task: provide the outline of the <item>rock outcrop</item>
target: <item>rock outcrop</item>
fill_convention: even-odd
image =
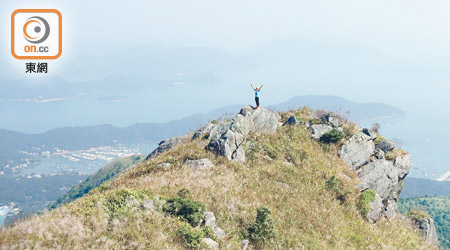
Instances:
[[[344,122],[342,118],[330,112],[319,110],[313,110],[311,116],[311,121],[305,124],[309,131],[311,132],[314,139],[318,140],[325,134],[335,129],[342,132],[342,126]]]
[[[204,136],[208,134],[215,126],[213,123],[210,122],[208,123],[199,129],[195,131],[192,137],[192,141],[193,140],[202,136]]]
[[[426,242],[430,245],[437,249],[439,248],[439,242],[434,222],[435,221],[428,216],[418,216],[420,217],[414,216],[409,215],[407,216],[402,216],[400,217],[403,222],[411,226],[413,229],[418,230],[421,232],[423,240]]]
[[[373,140],[363,132],[359,132],[358,134],[352,136],[347,143],[342,146],[338,153],[341,159],[351,167],[352,169],[357,170],[361,167],[366,164],[370,161],[370,157],[374,154],[375,146]]]
[[[245,162],[245,156],[244,143],[249,132],[270,133],[275,132],[278,124],[277,118],[274,113],[263,108],[255,109],[249,106],[246,106],[241,109],[240,113],[235,116],[231,122],[221,123],[212,129],[210,133],[210,137],[211,139],[206,149],[213,150],[216,154],[224,156],[231,160],[239,162]]]
[[[404,179],[410,170],[412,163],[410,155],[398,156],[395,160],[377,159],[361,167],[361,171],[357,173],[362,182],[360,185],[361,191],[369,189],[374,190],[381,199],[383,205],[380,213],[380,217],[383,215],[390,219],[395,218],[397,211],[397,201],[403,186]]]
[[[431,245],[435,247],[439,247],[439,243],[437,234],[433,219],[429,218],[425,218],[423,219],[415,222],[418,229],[423,232],[423,240]]]
[[[370,129],[356,127],[354,134],[342,146],[338,152],[339,157],[352,169],[356,171],[357,175],[361,180],[360,188],[362,192],[368,189],[376,191],[376,199],[371,204],[371,209],[369,213],[369,221],[375,222],[384,216],[392,220],[397,214],[397,200],[403,186],[404,179],[409,172],[412,164],[411,158],[406,152],[396,157],[387,159],[386,155],[391,154],[396,148],[395,142],[387,140],[377,140],[378,132]],[[199,138],[208,139],[207,149],[225,157],[230,160],[243,163],[246,159],[245,153],[246,139],[250,132],[263,133],[272,133],[276,131],[278,124],[277,114],[262,108],[255,109],[250,106],[245,106],[240,111],[231,121],[221,121],[215,124],[209,123],[195,131],[192,135],[185,135],[168,139],[159,143],[157,148],[146,158],[149,159],[185,142]],[[343,133],[345,121],[339,116],[330,112],[318,110],[312,112],[309,122],[302,123],[311,133],[312,138],[319,140],[325,133],[335,130]],[[199,160],[187,160],[183,165],[188,166],[195,170],[205,169],[213,165],[207,158]],[[295,116],[291,116],[283,125],[295,126],[300,124]]]
[[[294,116],[290,116],[286,122],[284,122],[283,126],[288,125],[292,126],[294,125],[298,125],[299,123],[296,117]]]
[[[367,219],[371,222],[375,222],[384,216],[390,219],[396,218],[397,210],[397,200],[403,187],[404,178],[406,177],[410,170],[412,163],[410,155],[405,152],[403,152],[394,158],[396,159],[386,158],[386,154],[392,154],[394,150],[397,150],[395,142],[387,140],[381,140],[375,144],[378,134],[376,131],[365,128],[357,128],[353,136],[344,143],[338,152],[339,157],[352,169],[356,171],[357,175],[361,180],[360,187],[361,192],[370,189],[376,191],[375,201],[370,204],[371,208]],[[306,124],[307,128],[311,131],[313,138],[319,140],[322,135],[332,130],[333,128],[339,131],[343,131],[343,120],[338,116],[328,112],[320,111],[313,111],[312,119],[322,124]]]
[[[171,138],[160,142],[157,148],[144,160],[148,160],[181,144],[194,140],[200,137],[206,138],[210,140],[210,141],[206,148],[213,151],[220,155],[225,156],[230,160],[241,162],[245,162],[245,156],[244,143],[249,132],[266,133],[272,133],[276,131],[278,123],[276,114],[263,108],[254,109],[250,106],[244,106],[238,114],[230,121],[222,121],[216,124],[208,123],[194,132],[194,133]]]
[[[158,143],[158,147],[154,150],[147,156],[145,160],[148,160],[159,155],[160,154],[169,150],[183,143],[188,141],[188,135],[183,135],[181,136],[175,137],[164,140]]]
[[[324,134],[329,132],[332,131],[333,127],[325,124],[314,124],[309,127],[310,132],[311,130],[312,136],[313,138],[319,140]]]
[[[226,235],[224,231],[219,227],[216,224],[216,219],[213,212],[206,212],[204,213],[205,219],[205,226],[210,226],[213,231],[217,239],[224,239]]]

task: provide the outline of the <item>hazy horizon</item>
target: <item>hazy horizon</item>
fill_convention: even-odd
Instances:
[[[382,1],[372,2],[350,1],[283,1],[275,3],[267,1],[229,1],[225,2],[197,1],[135,1],[126,3],[115,1],[79,1],[75,2],[47,1],[32,2],[5,0],[0,5],[2,34],[0,56],[0,115],[8,119],[2,127],[22,131],[41,131],[63,126],[110,124],[123,126],[141,122],[163,122],[237,103],[253,103],[253,94],[248,84],[265,84],[260,98],[262,105],[279,103],[299,95],[328,95],[339,96],[355,102],[376,102],[394,105],[406,112],[407,122],[398,124],[395,136],[420,146],[421,150],[430,152],[429,158],[448,154],[450,116],[448,112],[450,87],[450,34],[448,30],[450,1]],[[63,53],[60,59],[49,62],[49,74],[28,76],[32,81],[24,81],[24,61],[14,59],[10,54],[10,15],[17,8],[57,8],[63,14]],[[68,85],[61,86],[57,81],[50,84],[51,75],[68,81]],[[53,102],[34,103],[22,100],[43,100],[53,98]]]

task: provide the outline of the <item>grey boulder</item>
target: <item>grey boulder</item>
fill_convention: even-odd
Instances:
[[[342,126],[343,125],[343,121],[340,117],[333,115],[328,115],[327,118],[328,123],[332,125],[333,127],[337,128]]]
[[[375,149],[374,154],[374,156],[378,159],[384,159],[385,154],[384,151],[383,151],[380,149]]]
[[[363,127],[362,132],[365,134],[370,137],[370,139],[374,140],[375,139],[378,137],[378,133],[375,131],[370,129],[364,128]]]
[[[249,240],[245,239],[246,240],[242,240],[240,243],[240,250],[245,250],[247,249],[249,244]]]
[[[418,224],[418,229],[422,231],[423,233],[423,237],[424,241],[428,243],[433,246],[438,247],[439,245],[436,229],[434,224],[434,220],[430,218],[427,218],[422,220],[416,223]]]
[[[409,172],[412,163],[409,155],[397,158],[395,161],[389,161],[382,159],[371,162],[361,168],[361,170],[358,175],[362,182],[359,184],[361,191],[369,189],[373,189],[382,201],[382,207],[381,211],[377,206],[371,207],[370,213],[372,218],[371,221],[376,221],[377,215],[386,217],[389,219],[395,219],[397,212],[397,201],[403,187],[404,179]]]
[[[213,166],[212,162],[208,159],[206,158],[202,158],[204,159],[194,160],[186,160],[183,164],[183,166],[185,166],[189,167],[194,170],[201,170],[209,168]]]
[[[213,151],[217,154],[227,157],[227,159],[239,162],[245,162],[246,158],[245,157],[244,143],[249,132],[266,133],[271,133],[275,132],[278,124],[276,116],[274,113],[263,108],[254,109],[250,106],[246,106],[241,109],[240,113],[236,115],[230,123],[224,123],[213,128],[210,133],[210,137],[211,139],[206,149]]]
[[[205,226],[210,226],[213,231],[215,235],[218,239],[224,239],[226,235],[224,231],[219,227],[216,224],[216,219],[213,212],[206,212],[204,213],[205,221]]]
[[[397,206],[397,202],[394,200],[388,200],[387,203],[384,213],[387,219],[391,220],[395,219],[397,212],[398,208]]]
[[[408,153],[407,155],[399,157],[397,157],[394,161],[394,165],[398,171],[398,175],[400,179],[404,179],[406,176],[410,171],[412,164],[412,159],[410,155]]]
[[[393,196],[393,190],[395,190],[395,186],[399,184],[399,173],[394,167],[392,162],[384,160],[380,160],[378,161],[372,162],[363,167],[361,172],[358,175],[362,182],[360,185],[361,191],[369,189],[374,189],[383,201],[389,199],[398,198]]]
[[[180,136],[167,139],[162,141],[158,143],[158,147],[156,149],[152,151],[152,153],[147,156],[145,160],[148,160],[159,155],[160,154],[169,150],[179,145],[188,141],[188,136],[186,135],[182,135],[184,136]]]
[[[375,194],[375,201],[371,202],[370,205],[370,209],[368,215],[368,221],[373,223],[380,219],[383,207],[383,205],[382,200],[378,194]]]
[[[369,162],[371,156],[374,154],[375,146],[372,140],[370,140],[370,137],[360,132],[350,138],[348,142],[346,142],[338,152],[339,155],[342,160],[353,169],[356,170],[364,165]]]
[[[284,122],[283,126],[288,125],[289,125],[293,126],[298,124],[299,123],[296,117],[294,116],[290,116],[287,121]]]
[[[208,138],[211,140],[216,140],[220,139],[221,135],[225,133],[229,128],[231,124],[231,122],[227,122],[223,121],[213,127],[210,132]]]
[[[210,122],[195,131],[192,137],[192,141],[193,140],[200,137],[208,134],[215,126],[213,123]]]
[[[312,134],[312,137],[317,140],[319,139],[325,134],[333,130],[333,127],[328,125],[322,124],[314,124],[316,125],[311,125],[309,128]]]
[[[377,149],[380,149],[386,153],[387,153],[395,149],[396,145],[394,141],[388,140],[384,140],[375,145]]]

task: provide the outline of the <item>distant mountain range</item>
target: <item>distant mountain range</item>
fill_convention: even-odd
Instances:
[[[446,195],[450,195],[450,181],[439,181],[428,179],[408,177],[405,180],[404,187],[400,196],[402,198],[409,198],[429,196]]]
[[[244,105],[232,105],[217,109],[205,114],[195,114],[178,120],[174,120],[166,123],[142,123],[136,124],[126,127],[117,127],[110,125],[100,125],[80,127],[66,127],[54,129],[40,134],[29,134],[7,130],[0,130],[0,171],[5,171],[4,166],[11,163],[12,160],[17,163],[23,155],[22,151],[31,152],[36,152],[51,151],[55,148],[71,150],[84,149],[93,147],[123,144],[155,143],[164,139],[182,134],[190,130],[194,130],[209,120],[216,119],[221,116],[227,116],[234,115],[236,111]],[[274,110],[285,110],[308,106],[314,109],[324,109],[334,111],[343,114],[348,111],[350,120],[357,121],[373,118],[404,114],[402,110],[391,105],[379,103],[357,103],[335,96],[318,96],[310,95],[308,96],[297,96],[287,101],[273,106]]]

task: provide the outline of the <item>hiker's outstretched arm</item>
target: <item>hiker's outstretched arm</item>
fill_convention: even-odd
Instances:
[[[262,89],[263,85],[261,85],[259,89]]]
[[[254,86],[251,84],[250,84],[253,90],[255,90]]]

